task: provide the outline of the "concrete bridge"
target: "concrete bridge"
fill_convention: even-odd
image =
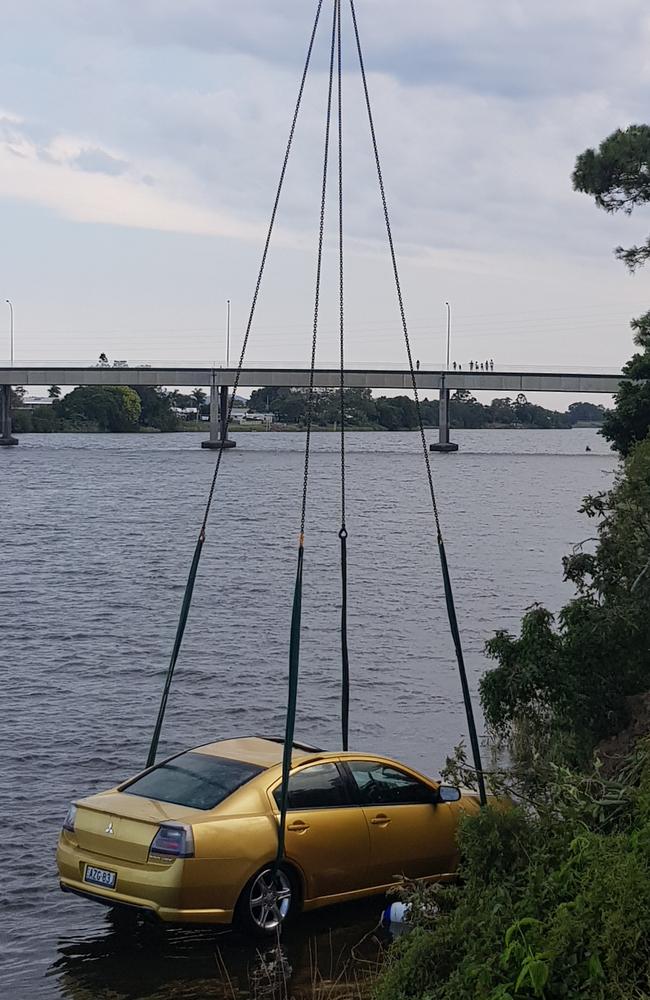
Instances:
[[[16,367],[0,367],[0,445],[18,444],[12,433],[11,385],[42,386],[55,384],[61,386],[96,385],[210,387],[210,438],[202,446],[214,448],[233,447],[234,443],[227,438],[226,419],[229,387],[235,382],[236,368],[132,366],[61,366],[24,364]],[[621,372],[481,371],[457,371],[421,370],[416,373],[416,385],[423,392],[438,391],[440,399],[439,441],[431,446],[431,450],[456,451],[458,446],[449,441],[449,394],[459,389],[514,394],[533,392],[565,392],[574,394],[615,393],[626,378]],[[346,369],[345,387],[409,392],[412,388],[410,371],[402,369]],[[263,386],[286,387],[305,387],[309,385],[310,371],[303,368],[247,368],[240,373],[239,388],[250,388]],[[339,388],[340,372],[335,368],[316,369],[314,380],[315,388]]]

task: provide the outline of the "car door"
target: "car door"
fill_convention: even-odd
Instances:
[[[368,825],[370,840],[369,879],[372,886],[383,886],[395,881],[396,877],[402,875],[408,878],[420,878],[454,871],[457,864],[457,852],[455,840],[457,814],[449,803],[435,803],[435,789],[407,771],[381,760],[361,759],[345,761],[348,768]]]
[[[365,888],[368,884],[370,839],[363,811],[354,801],[345,774],[340,771],[336,763],[327,762],[307,765],[291,773],[289,784],[285,842],[286,857],[298,864],[306,878],[306,899],[339,895]],[[272,790],[276,805],[279,810],[281,789],[279,783]]]

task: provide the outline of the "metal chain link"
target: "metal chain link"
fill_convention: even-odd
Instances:
[[[322,8],[323,0],[318,0],[317,8],[306,57],[280,175],[266,239],[251,306],[230,401],[227,412],[225,428],[221,429],[224,440],[231,421],[236,392],[239,385],[247,347],[276,218],[300,110]],[[223,453],[223,446],[218,453],[202,521],[186,586],[169,666],[167,672],[163,693],[148,756],[147,767],[154,763],[172,681],[184,634],[191,603],[209,516],[214,496]]]
[[[348,750],[349,734],[350,674],[347,629],[347,605],[348,601],[347,556],[346,494],[345,403],[345,342],[344,289],[344,217],[343,184],[343,123],[342,77],[341,0],[335,0],[337,23],[337,79],[338,113],[338,185],[339,207],[339,311],[340,333],[340,450],[341,472],[341,526],[339,531],[341,578],[341,719],[342,747],[344,751]]]
[[[437,539],[445,592],[449,624],[455,649],[476,773],[481,805],[486,805],[487,799],[480,750],[456,613],[452,586],[447,562],[423,421],[400,280],[385,190],[370,98],[356,15],[354,0],[350,0],[350,4],[370,130],[396,289],[416,409],[418,423],[437,535]]]
[[[265,243],[250,310],[226,418],[225,429],[222,429],[222,440],[226,435],[231,422],[235,398],[239,384],[264,272],[280,200],[301,106],[323,4],[323,0],[318,0],[317,8],[291,125]],[[223,447],[218,453],[201,529],[201,535],[204,536],[214,495],[223,453]]]
[[[344,332],[345,328],[344,315],[344,218],[343,185],[342,75],[341,0],[335,0],[337,11],[337,78],[338,100],[338,181],[339,203],[339,314],[340,336],[340,424],[341,478],[341,528],[339,534],[341,538],[347,537],[346,516],[346,476],[345,453],[345,388],[344,369],[345,365]]]
[[[354,0],[350,0],[356,43],[375,160],[387,235],[391,258],[401,320],[406,348],[420,434],[434,516],[438,537],[441,537],[441,527],[422,415],[409,335],[401,286],[384,183],[366,74],[357,21]]]
[[[338,0],[334,0],[334,8],[330,52],[329,79],[325,134],[325,143],[322,180],[315,292],[308,401],[303,486],[300,525],[300,546],[304,546],[304,536],[306,516],[310,455],[311,435],[314,405],[314,382],[318,331],[325,220],[330,139],[335,50]]]

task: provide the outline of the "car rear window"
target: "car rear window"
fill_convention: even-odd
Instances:
[[[121,789],[124,793],[205,810],[213,808],[224,800],[237,789],[261,772],[263,768],[252,764],[192,751],[182,754],[156,767],[146,774]]]

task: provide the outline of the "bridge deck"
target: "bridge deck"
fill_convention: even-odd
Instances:
[[[214,377],[218,384],[233,385],[236,373],[235,369],[198,367],[84,367],[28,366],[0,367],[0,384],[23,385],[124,385],[189,387],[210,385]],[[443,382],[448,389],[515,393],[524,392],[615,393],[625,378],[620,372],[603,373],[501,372],[443,372],[422,370],[416,374],[417,386],[423,390],[439,390]],[[244,368],[238,385],[243,388],[266,386],[285,387],[306,387],[309,383],[309,370],[300,368]],[[346,387],[407,391],[411,389],[411,376],[406,370],[350,369],[345,374]],[[319,388],[335,388],[339,386],[340,375],[338,369],[318,369],[315,374],[315,385]]]

